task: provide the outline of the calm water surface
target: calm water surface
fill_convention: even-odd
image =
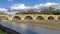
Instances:
[[[59,30],[55,30],[47,29],[42,27],[38,27],[25,24],[16,24],[16,22],[12,22],[11,24],[7,22],[3,21],[1,21],[1,24],[4,26],[14,30],[20,33],[25,34],[60,34],[60,31]]]

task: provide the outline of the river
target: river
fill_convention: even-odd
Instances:
[[[22,24],[18,24],[15,22],[9,23],[3,20],[0,20],[0,24],[2,24],[4,26],[14,30],[22,34],[60,34],[60,30],[53,30],[41,27],[34,26],[25,24],[20,23]]]

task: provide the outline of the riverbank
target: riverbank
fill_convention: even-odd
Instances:
[[[1,25],[0,23],[0,34],[6,34],[4,33],[9,34],[22,34],[20,33],[19,33],[13,30]]]
[[[0,30],[0,34],[6,34],[4,32]]]

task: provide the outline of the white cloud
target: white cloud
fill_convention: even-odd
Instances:
[[[23,4],[16,4],[13,6],[11,6],[11,9],[18,9],[16,10],[23,9],[28,9],[32,7],[28,7]]]
[[[54,3],[48,2],[44,4],[41,4],[33,6],[34,8],[38,9],[43,7],[47,7],[54,6],[58,5],[58,3]]]
[[[49,7],[50,6],[58,5],[58,3],[53,3],[49,2],[45,4],[42,5],[47,6]]]
[[[2,11],[8,14],[9,14],[8,9],[4,8],[0,8],[0,11]]]
[[[4,11],[7,12],[7,9],[4,8],[0,8],[0,11]]]
[[[15,10],[26,9],[40,9],[45,7],[49,7],[52,6],[57,8],[58,7],[59,9],[60,7],[60,5],[57,3],[48,2],[44,4],[42,4],[31,6],[26,6],[23,4],[16,4],[10,7],[11,9]],[[57,7],[56,7],[56,6],[57,6]]]

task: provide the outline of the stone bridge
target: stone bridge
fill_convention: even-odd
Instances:
[[[0,18],[7,20],[15,20],[13,19],[22,20],[60,20],[60,15],[50,15],[38,14],[19,14],[7,15],[2,15],[4,14],[0,15]]]

